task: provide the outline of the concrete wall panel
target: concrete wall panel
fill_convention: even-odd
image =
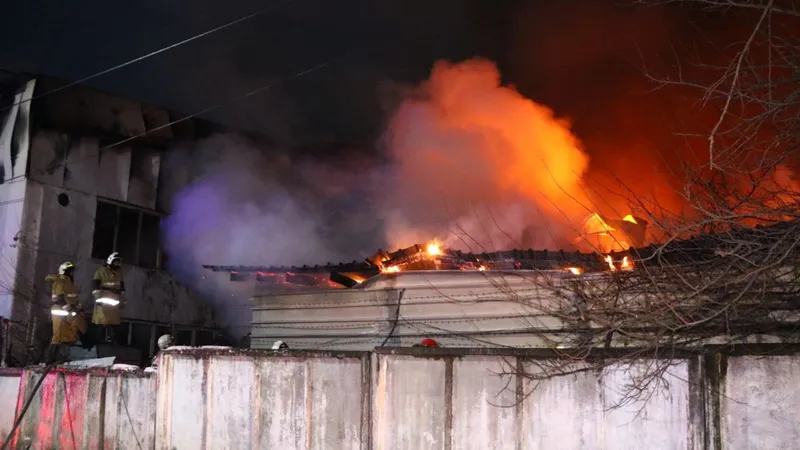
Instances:
[[[103,433],[104,450],[122,450],[132,448],[146,450],[153,449],[155,445],[156,403],[156,376],[137,377],[111,376],[106,379],[105,398],[105,411]]]
[[[130,179],[132,152],[130,147],[119,146],[101,151],[99,157],[99,167],[96,193],[100,196],[124,202],[131,202],[128,198],[128,192]]]
[[[100,156],[98,139],[93,138],[84,138],[71,141],[67,153],[64,182],[64,187],[72,189],[86,193],[95,192],[99,173],[99,164]]]
[[[508,365],[515,366],[516,358],[502,359],[490,356],[458,358],[453,364],[453,379],[452,408],[453,412],[452,437],[452,448],[462,450],[501,450],[513,447],[518,438],[518,432],[521,425],[517,419],[516,381],[514,377],[502,377],[498,374],[508,371]]]
[[[723,391],[720,397],[720,410],[722,429],[723,448],[760,450],[797,448],[800,441],[800,391],[797,387],[797,382],[800,378],[800,356],[793,356],[743,357],[733,357],[728,360],[727,374],[723,382]]]
[[[405,355],[394,353],[375,353],[371,362],[362,354],[245,352],[207,349],[174,349],[164,354],[157,378],[136,374],[61,370],[47,375],[23,420],[13,448],[150,449],[196,448],[379,449],[681,449],[703,448],[704,429],[717,423],[711,415],[720,414],[721,449],[796,448],[800,418],[793,381],[800,376],[800,356],[728,357],[727,372],[711,376],[722,381],[718,410],[689,414],[692,389],[710,381],[683,361],[668,368],[666,391],[650,383],[638,401],[624,402],[631,382],[642,383],[642,364],[619,366],[541,381],[534,387],[522,382],[524,391],[518,393],[515,381],[495,375],[517,366],[515,358],[463,353]],[[0,371],[0,403],[17,407],[0,410],[0,432],[7,433],[41,375],[39,368],[21,373]],[[515,402],[520,394],[528,394],[522,403]],[[713,445],[716,430],[707,436]]]
[[[127,196],[127,202],[135,204],[150,209],[156,209],[157,203],[157,192],[161,157],[161,153],[155,150],[142,148],[135,148],[132,152],[129,172],[124,178],[129,181]]]
[[[12,428],[16,417],[15,405],[19,392],[21,375],[21,371],[4,370],[3,372],[0,372],[0,405],[3,405],[0,408],[0,441],[5,440]]]
[[[687,449],[690,442],[688,364],[683,362],[668,368],[662,379],[669,384],[669,390],[659,389],[655,382],[650,382],[643,376],[645,367],[652,371],[654,364],[645,362],[637,365],[616,366],[605,370],[602,381],[603,410],[601,426],[602,438],[606,448],[638,450],[643,448],[654,449]],[[632,385],[642,389],[637,401],[628,401],[626,397]]]
[[[68,135],[49,130],[37,130],[32,137],[31,141],[29,178],[47,184],[55,186],[62,186],[64,182],[65,167],[67,152],[71,140]]]
[[[307,400],[311,405],[310,436],[308,448],[312,450],[343,449],[360,449],[364,443],[361,436],[363,391],[368,388],[361,383],[362,361],[355,359],[317,359],[310,365],[309,380],[310,391]]]
[[[603,410],[600,400],[597,376],[591,372],[587,372],[539,381],[527,380],[522,385],[522,395],[527,397],[521,406],[522,414],[520,435],[523,449],[547,449],[556,448],[567,450],[597,449],[602,447],[598,430],[599,426],[598,418],[602,415]],[[538,373],[535,366],[526,364],[524,369],[533,373]]]
[[[15,444],[12,448],[72,448],[89,450],[135,448],[152,449],[152,431],[146,431],[154,425],[153,404],[154,395],[152,379],[139,374],[134,376],[76,371],[60,370],[48,373],[39,389],[35,394],[15,436]],[[20,390],[16,402],[16,414],[20,414],[24,403],[31,395],[42,374],[31,371],[24,371]],[[120,401],[119,393],[125,395],[127,402],[115,404]],[[127,406],[127,412],[122,412],[123,405]],[[114,383],[122,388],[115,390]]]
[[[252,413],[255,405],[253,401],[254,381],[254,362],[252,358],[240,357],[211,358],[208,368],[208,391],[206,395],[207,404],[206,409],[207,422],[206,439],[206,449],[244,449],[251,448],[252,438]]]
[[[293,358],[264,358],[257,362],[258,378],[258,400],[256,404],[256,416],[259,424],[256,428],[256,441],[259,448],[305,448],[308,437],[306,414],[310,405],[305,404],[308,379],[307,375],[308,365],[305,360]]]
[[[27,185],[25,179],[18,179],[0,185],[0,316],[18,318],[11,315],[14,308],[14,300],[25,293],[23,286],[17,286],[18,266],[20,252],[19,239],[23,234],[23,202]],[[16,295],[14,291],[23,291]]]
[[[400,449],[439,450],[445,448],[446,434],[446,380],[445,376],[446,364],[444,360],[436,359],[418,358],[410,356],[391,356],[379,355],[378,360],[377,381],[373,411],[376,422],[373,428],[373,444],[375,448],[385,450]]]
[[[156,448],[167,450],[175,448],[196,448],[199,440],[205,438],[205,415],[204,404],[206,393],[207,374],[204,366],[206,361],[200,358],[175,356],[177,357],[163,358],[162,366],[159,371],[159,391],[158,410],[159,424],[156,437]]]

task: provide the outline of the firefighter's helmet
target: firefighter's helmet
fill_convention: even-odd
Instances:
[[[122,260],[118,252],[112,252],[108,257],[106,261],[106,264],[110,266],[111,266],[116,260],[121,266]]]
[[[169,347],[174,345],[174,339],[172,335],[168,334],[165,334],[158,338],[157,344],[159,348],[159,349],[164,350],[168,348]]]
[[[59,270],[58,271],[59,275],[65,275],[70,269],[74,269],[74,264],[70,262],[64,262],[59,266]]]

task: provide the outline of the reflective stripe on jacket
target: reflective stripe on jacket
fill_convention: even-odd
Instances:
[[[64,275],[50,275],[45,279],[52,282],[51,295],[52,305],[50,309],[53,328],[51,342],[54,344],[70,344],[78,341],[81,333],[85,333],[87,327],[83,315],[79,312],[78,291],[72,279]],[[58,304],[59,297],[63,296],[66,304],[63,305]]]
[[[121,321],[120,311],[119,309],[122,299],[119,293],[122,283],[122,271],[119,269],[113,269],[107,266],[103,266],[94,273],[93,280],[97,280],[103,289],[97,289],[92,291],[95,302],[92,318],[92,323],[99,325],[118,325]]]

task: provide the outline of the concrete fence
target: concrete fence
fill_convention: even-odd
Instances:
[[[640,401],[621,402],[627,384],[641,372],[638,365],[611,367],[599,373],[587,372],[539,382],[535,387],[523,379],[496,375],[510,367],[521,367],[546,355],[541,351],[524,351],[396,348],[362,352],[322,352],[292,351],[284,353],[214,349],[172,350],[166,353],[156,378],[139,373],[57,372],[48,374],[15,435],[14,448],[49,449],[272,449],[605,449],[763,449],[796,448],[800,438],[800,387],[800,355],[784,349],[756,347],[735,352],[710,351],[701,356],[685,355],[675,361],[664,379],[670,387],[645,392]],[[0,409],[0,433],[7,434],[41,374],[39,370],[0,372],[0,401],[17,407]]]
[[[0,437],[5,439],[28,399],[33,397],[13,439],[11,448],[36,449],[150,449],[154,447],[156,408],[156,377],[138,372],[115,372],[83,370],[75,371],[58,369],[45,374],[41,368],[22,371],[16,377],[9,375],[0,378],[0,393],[5,411],[0,412]],[[34,389],[44,375],[44,379],[34,395]]]

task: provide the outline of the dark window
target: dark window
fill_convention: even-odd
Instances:
[[[124,263],[150,268],[162,267],[159,260],[159,250],[160,216],[136,209],[122,206],[98,200],[97,205],[93,243],[92,257],[105,260],[109,254],[115,251],[120,253]]]
[[[119,324],[121,325],[114,326],[114,334],[117,345],[128,345],[129,333],[129,323],[124,321]]]
[[[96,211],[92,257],[104,259],[115,250],[115,238],[117,219],[117,207],[114,205],[98,202]]]
[[[151,324],[134,323],[132,329],[131,346],[141,351],[142,355],[142,363],[149,365],[149,360],[152,355],[149,355],[150,349],[151,330],[152,328]]]
[[[207,331],[198,331],[196,338],[196,345],[199,346],[213,345],[215,341],[214,340],[214,333]]]
[[[119,217],[117,237],[115,250],[120,253],[120,256],[129,263],[136,264],[138,256],[138,233],[140,213],[139,211],[126,208],[119,208]]]
[[[158,258],[160,227],[160,217],[148,214],[141,214],[141,222],[139,248],[138,265],[145,267],[156,267],[158,263]]]
[[[176,345],[185,346],[190,346],[192,342],[191,341],[191,334],[192,334],[191,330],[178,330],[175,337],[176,341]]]
[[[169,268],[169,262],[168,255],[162,248],[159,253],[159,267],[162,268]]]

